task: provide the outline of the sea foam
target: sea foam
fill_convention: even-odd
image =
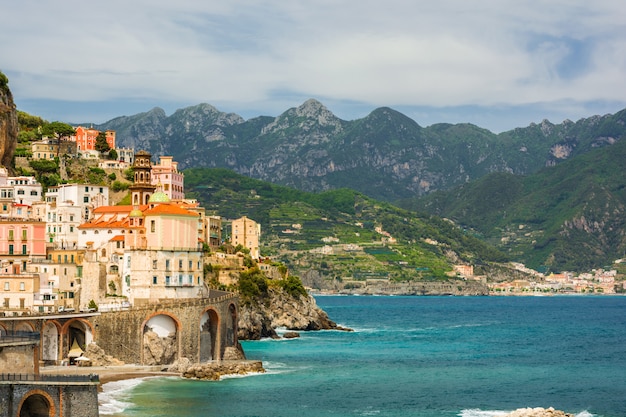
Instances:
[[[131,390],[142,382],[147,378],[135,378],[137,379],[132,379],[108,382],[102,385],[102,391],[98,394],[99,406],[99,415],[112,415],[121,413],[133,403],[125,401],[129,398]]]

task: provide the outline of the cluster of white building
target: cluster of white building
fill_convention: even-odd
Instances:
[[[161,157],[159,165],[152,165],[150,153],[140,151],[135,154],[133,164],[135,180],[130,189],[132,205],[110,205],[108,187],[88,184],[65,184],[49,188],[44,196],[40,184],[32,177],[9,177],[5,170],[0,169],[0,252],[0,314],[14,315],[88,309],[94,303],[103,310],[158,302],[163,299],[199,297],[206,293],[203,258],[207,246],[214,249],[222,244],[222,217],[207,215],[197,201],[184,198],[184,177],[171,157]],[[249,218],[232,220],[231,244],[247,247],[252,258],[259,259],[260,226]]]

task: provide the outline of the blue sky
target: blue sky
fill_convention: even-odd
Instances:
[[[203,103],[249,118],[261,115],[275,116],[314,97],[340,118],[347,120],[362,118],[378,107],[387,106],[406,114],[421,125],[470,122],[498,133],[545,119],[554,123],[618,111],[626,107],[626,6],[619,0],[526,0],[420,1],[396,0],[223,1],[207,0],[109,0],[105,2],[66,0],[59,2],[21,0],[3,8],[0,30],[0,70],[7,75],[18,109],[53,120],[75,123],[101,123],[118,116],[137,114],[158,106],[170,114],[180,108]]]

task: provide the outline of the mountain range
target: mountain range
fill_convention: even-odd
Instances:
[[[543,270],[582,270],[607,265],[626,251],[623,225],[626,179],[621,168],[626,144],[619,140],[626,134],[626,111],[556,124],[547,121],[497,134],[471,124],[436,124],[426,128],[391,108],[378,108],[362,119],[347,121],[338,118],[319,102],[312,99],[275,117],[261,116],[247,120],[235,114],[221,112],[207,103],[182,109],[169,116],[160,108],[132,116],[118,117],[96,128],[117,130],[118,145],[148,150],[154,155],[173,155],[183,169],[195,167],[227,168],[246,176],[310,192],[349,188],[372,198],[451,219],[471,233],[493,244],[514,259]]]
[[[221,112],[207,103],[179,110],[168,117],[160,107],[132,116],[118,117],[96,127],[116,130],[118,145],[146,150],[155,155],[172,155],[179,163],[180,168],[203,167],[227,168],[247,176],[312,192],[348,187],[380,200],[391,201],[423,195],[436,190],[444,190],[476,180],[491,172],[508,172],[520,175],[526,175],[584,153],[592,149],[613,143],[626,133],[626,109],[614,115],[597,116],[556,125],[547,121],[497,134],[470,124],[437,124],[424,128],[408,117],[389,108],[378,108],[364,118],[351,121],[340,120],[318,101],[311,99],[296,108],[289,109],[277,117],[262,116],[246,120],[235,114]]]

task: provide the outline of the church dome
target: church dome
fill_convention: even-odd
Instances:
[[[137,208],[135,208],[130,212],[129,217],[143,217],[143,215],[142,211]]]
[[[149,204],[154,203],[166,203],[170,202],[170,198],[162,191],[158,191],[153,194],[150,197],[148,202]]]

